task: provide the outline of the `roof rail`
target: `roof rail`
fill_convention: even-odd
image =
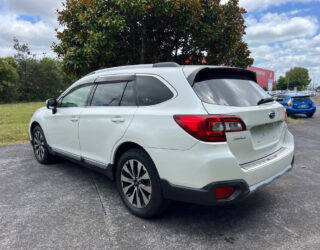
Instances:
[[[161,62],[157,63],[155,63],[154,62],[153,67],[157,68],[155,67],[180,67],[180,65],[178,63],[174,62]]]
[[[85,76],[92,75],[98,73],[106,72],[109,71],[125,69],[135,68],[146,67],[146,68],[149,67],[149,68],[152,67],[152,64],[138,64],[136,65],[132,65],[120,66],[108,68],[100,69],[89,73]]]
[[[122,66],[107,68],[102,69],[91,72],[86,75],[87,76],[92,75],[98,73],[99,73],[116,70],[123,69],[137,68],[144,67],[156,67],[154,68],[161,67],[180,67],[180,65],[174,62],[159,62],[161,63],[149,64],[144,64],[130,65]]]

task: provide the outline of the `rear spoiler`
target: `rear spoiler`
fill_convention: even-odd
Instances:
[[[238,79],[251,80],[255,82],[257,82],[257,80],[256,73],[252,71],[240,68],[226,67],[205,67],[194,70],[187,78],[187,79],[191,86],[192,86],[197,82],[204,81],[210,79]]]

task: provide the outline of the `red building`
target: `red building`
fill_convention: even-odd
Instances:
[[[256,72],[257,77],[257,81],[260,86],[268,88],[268,90],[272,90],[272,87],[274,87],[274,82],[275,72],[270,70],[265,69],[256,67],[249,67],[246,69]]]

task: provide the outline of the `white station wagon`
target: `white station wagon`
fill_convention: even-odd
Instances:
[[[39,163],[47,163],[57,155],[71,159],[105,174],[115,181],[123,202],[133,214],[145,218],[155,216],[165,209],[168,200],[175,200],[210,205],[235,202],[244,198],[261,186],[270,182],[292,168],[294,160],[294,140],[286,125],[286,113],[282,105],[276,102],[257,84],[255,72],[237,68],[210,66],[181,66],[175,63],[157,63],[155,64],[118,67],[99,70],[91,73],[74,83],[59,98],[47,100],[47,106],[36,111],[31,118],[29,132],[35,155]]]

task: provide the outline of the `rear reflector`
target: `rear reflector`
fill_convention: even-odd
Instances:
[[[180,127],[181,127],[188,133],[194,137],[202,141],[209,142],[222,142],[226,141],[226,137],[225,132],[236,132],[245,131],[246,127],[244,123],[241,118],[236,116],[222,115],[174,115],[174,119]]]
[[[230,187],[226,186],[228,187],[222,187],[216,188],[216,199],[226,199],[230,197],[234,192],[235,191],[234,187]]]

